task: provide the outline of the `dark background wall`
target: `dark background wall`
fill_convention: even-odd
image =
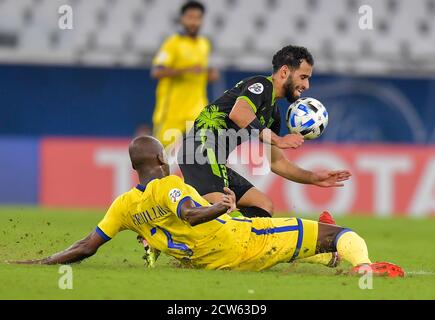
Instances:
[[[45,135],[120,136],[127,137],[133,135],[137,127],[143,124],[151,125],[151,119],[154,106],[156,82],[149,78],[149,69],[96,68],[47,66],[0,65],[0,135],[38,136]],[[435,143],[435,79],[379,78],[334,76],[314,74],[310,90],[304,95],[314,97],[323,102],[329,111],[330,123],[321,140],[335,142],[366,142]],[[227,71],[222,73],[222,80],[209,88],[210,99],[214,98],[224,90],[238,82],[241,78],[258,73],[250,72]],[[281,111],[284,116],[287,102],[280,101]],[[285,130],[285,121],[283,121],[283,133]]]

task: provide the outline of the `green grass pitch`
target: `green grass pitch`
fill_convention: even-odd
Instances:
[[[349,269],[349,264],[343,263],[336,269],[330,269],[322,266],[297,263],[291,265],[281,264],[269,270],[260,272],[210,271],[202,270],[180,269],[174,259],[164,256],[160,258],[155,269],[144,269],[141,257],[143,249],[136,242],[134,233],[125,231],[101,248],[96,255],[81,263],[72,265],[73,273],[73,290],[59,290],[59,266],[13,265],[6,264],[5,260],[18,259],[41,258],[63,249],[87,235],[104,215],[104,211],[62,210],[21,207],[0,207],[0,299],[176,299],[376,299],[435,299],[435,258],[434,241],[435,219],[415,220],[403,218],[383,219],[368,217],[346,217],[337,219],[339,224],[353,229],[365,238],[373,261],[390,261],[400,265],[409,273],[404,279],[374,278],[373,289],[361,290],[358,285],[360,279],[339,273]]]

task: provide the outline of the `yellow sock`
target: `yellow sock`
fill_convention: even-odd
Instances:
[[[327,267],[332,259],[332,253],[323,253],[321,254],[317,254],[313,256],[305,258],[299,259],[296,261],[304,263],[321,264]]]
[[[368,251],[367,246],[364,240],[358,235],[352,231],[348,231],[341,234],[336,242],[336,246],[338,254],[344,259],[349,262],[354,266],[362,264],[371,263],[371,262],[368,256]]]

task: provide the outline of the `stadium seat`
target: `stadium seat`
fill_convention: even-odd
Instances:
[[[412,1],[406,0],[379,1],[375,0],[313,0],[309,1],[289,0],[228,0],[222,1],[204,0],[207,10],[203,31],[212,41],[216,59],[223,66],[233,66],[237,60],[241,69],[259,69],[279,47],[290,43],[307,46],[316,57],[318,70],[338,70],[349,69],[363,71],[366,65],[378,65],[377,60],[383,61],[376,73],[382,73],[401,66],[427,72],[435,60],[435,0]],[[0,4],[0,40],[0,61],[24,60],[30,63],[45,61],[49,63],[54,54],[57,62],[72,63],[93,52],[106,51],[104,55],[93,53],[88,61],[95,61],[99,65],[116,61],[130,65],[136,61],[140,64],[150,62],[150,58],[143,60],[139,57],[152,57],[166,36],[176,31],[179,8],[172,0],[94,0],[90,1],[72,0],[2,0]],[[73,8],[74,30],[59,30],[58,25],[58,7],[65,3]],[[373,11],[374,30],[361,30],[358,23],[361,17],[359,10],[362,5],[369,5]],[[101,57],[102,61],[96,61],[97,57]]]

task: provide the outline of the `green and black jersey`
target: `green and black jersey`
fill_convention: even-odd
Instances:
[[[238,99],[243,99],[250,105],[253,111],[262,125],[269,128],[277,134],[279,134],[281,122],[280,113],[275,102],[275,94],[271,77],[261,76],[255,76],[244,79],[239,82],[232,88],[228,90],[220,97],[205,107],[195,121],[192,130],[185,136],[182,150],[180,150],[179,161],[183,161],[180,156],[192,154],[192,152],[203,152],[204,149],[212,149],[217,157],[219,163],[225,163],[230,153],[239,145],[249,139],[249,133],[245,130],[241,130],[229,117],[230,112]],[[194,149],[185,145],[190,142],[190,146],[194,145]],[[200,144],[203,148],[197,148]]]

